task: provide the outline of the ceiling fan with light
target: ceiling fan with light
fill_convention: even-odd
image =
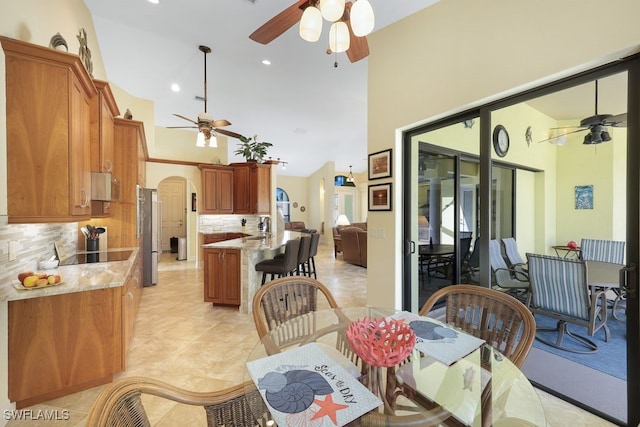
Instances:
[[[599,144],[603,142],[611,141],[612,138],[606,128],[607,126],[614,127],[627,127],[627,113],[622,113],[617,115],[607,114],[598,114],[598,80],[595,80],[595,114],[581,120],[578,126],[560,127],[551,129],[554,136],[539,142],[544,142],[548,141],[562,145],[566,140],[566,136],[572,134],[588,130],[588,132],[584,137],[583,144],[588,145]],[[569,129],[577,129],[570,131],[566,132]]]
[[[204,148],[207,144],[211,147],[217,147],[217,142],[215,137],[216,133],[240,139],[242,135],[219,128],[231,125],[231,123],[225,119],[214,120],[211,114],[207,113],[207,83],[206,60],[207,54],[211,53],[211,49],[206,46],[200,45],[198,49],[204,53],[204,97],[202,98],[204,102],[204,112],[198,114],[197,121],[191,119],[182,115],[173,113],[174,115],[190,122],[196,126],[171,126],[168,128],[193,128],[199,130],[196,145]]]
[[[375,23],[373,11],[368,0],[358,0],[354,2],[342,0],[299,0],[268,21],[250,35],[250,39],[262,44],[268,44],[291,28],[295,23],[300,22],[299,33],[304,40],[311,42],[318,41],[322,30],[323,18],[332,23],[329,33],[329,48],[327,53],[333,53],[346,52],[347,56],[352,63],[361,60],[369,55],[369,50],[366,35],[372,31]]]

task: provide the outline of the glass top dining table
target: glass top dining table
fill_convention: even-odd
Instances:
[[[277,357],[315,351],[319,348],[357,381],[379,398],[378,406],[343,424],[329,417],[308,419],[302,424],[296,418],[295,425],[324,426],[348,425],[353,426],[436,426],[440,425],[473,426],[545,426],[546,422],[543,408],[536,391],[518,367],[486,342],[449,365],[414,348],[407,359],[397,365],[385,368],[369,366],[357,357],[344,333],[348,325],[357,320],[395,317],[404,312],[381,308],[363,307],[345,307],[315,311],[295,318],[277,327],[257,342],[247,359],[247,366],[257,363],[265,363]],[[271,414],[273,407],[265,405],[267,393],[261,382],[264,378],[257,379],[245,368],[245,395],[254,416],[262,426],[294,425],[294,421],[277,424]],[[455,346],[456,342],[443,337],[442,345]],[[283,343],[283,337],[289,338],[293,335],[298,338]]]

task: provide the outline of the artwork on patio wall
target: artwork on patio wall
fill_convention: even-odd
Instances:
[[[593,185],[584,185],[582,186],[575,186],[575,209],[593,209]]]

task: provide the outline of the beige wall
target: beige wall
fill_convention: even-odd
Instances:
[[[637,50],[640,43],[640,28],[635,21],[640,14],[640,2],[633,0],[616,1],[616,31],[584,31],[584,20],[576,19],[575,3],[550,0],[528,3],[499,0],[488,2],[460,0],[441,2],[369,36],[370,48],[368,86],[368,153],[394,147],[394,159],[399,159],[401,129],[428,122],[526,88],[603,63]],[[400,306],[401,241],[401,210],[396,208],[390,213],[377,212],[368,216],[370,228],[383,230],[384,238],[369,239],[369,256],[373,259],[386,259],[385,263],[368,263],[369,305]],[[400,167],[394,167],[394,206],[399,207],[397,195],[402,193]],[[597,10],[601,5],[600,1],[586,0],[580,3],[581,10]],[[551,20],[563,25],[544,25]],[[554,182],[555,177],[546,177],[545,182]]]

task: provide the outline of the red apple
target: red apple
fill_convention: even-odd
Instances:
[[[577,247],[578,247],[576,242],[574,241],[570,241],[567,243],[567,247],[571,249],[577,249]]]

